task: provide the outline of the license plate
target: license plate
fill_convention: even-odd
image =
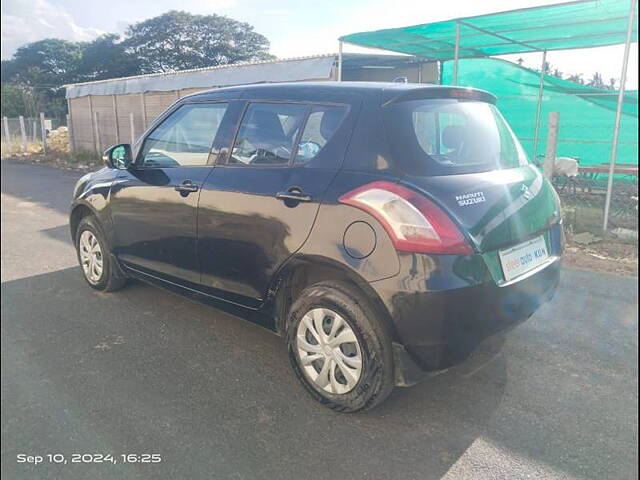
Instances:
[[[511,280],[530,271],[540,265],[546,262],[549,256],[544,238],[541,236],[524,243],[505,250],[499,251],[499,255],[506,282]]]

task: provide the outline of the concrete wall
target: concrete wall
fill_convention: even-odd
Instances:
[[[164,92],[151,92],[143,94],[112,95],[79,97],[68,100],[71,120],[72,146],[75,150],[102,151],[115,143],[133,143],[160,114],[180,97],[208,89],[204,88],[192,88],[178,91]],[[134,139],[132,138],[132,119]]]

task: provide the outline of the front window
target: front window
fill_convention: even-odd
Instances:
[[[141,164],[146,167],[159,167],[202,166],[206,165],[212,144],[227,107],[227,103],[217,103],[213,104],[190,104],[182,106],[161,123],[145,140],[141,156]]]
[[[498,110],[494,105],[484,102],[450,99],[403,101],[385,108],[385,124],[388,131],[394,155],[407,170],[415,174],[436,175],[474,173],[500,169],[513,168],[529,164],[526,155],[519,142]]]

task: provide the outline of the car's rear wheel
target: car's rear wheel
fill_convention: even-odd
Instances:
[[[393,388],[393,364],[390,335],[378,312],[370,304],[369,300],[355,288],[349,284],[341,282],[322,282],[305,289],[291,308],[287,328],[287,342],[290,359],[295,373],[312,396],[321,403],[337,411],[353,412],[373,407],[386,398]]]
[[[85,279],[92,288],[103,291],[114,291],[123,287],[126,283],[126,279],[120,272],[111,255],[103,235],[97,223],[93,217],[87,216],[80,221],[76,234],[76,247],[78,259]]]

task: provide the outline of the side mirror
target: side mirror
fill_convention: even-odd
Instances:
[[[126,169],[130,167],[132,163],[132,152],[131,145],[127,144],[118,144],[107,149],[103,154],[103,161],[107,167],[117,169]]]

